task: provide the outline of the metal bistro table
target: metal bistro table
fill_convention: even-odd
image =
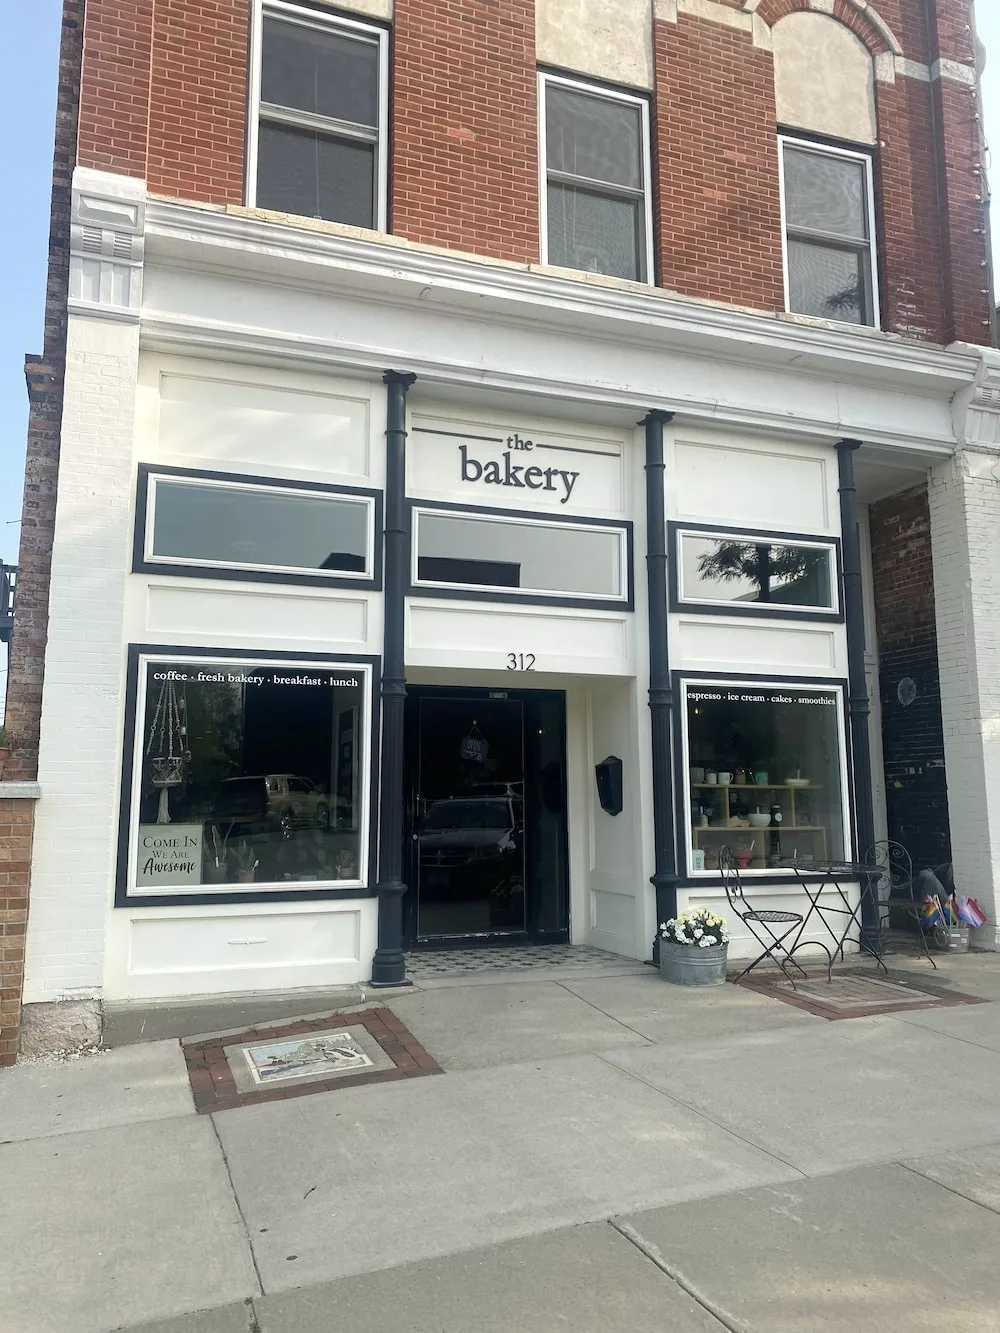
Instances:
[[[792,859],[783,863],[793,869],[800,887],[810,903],[795,939],[795,946],[800,942],[811,918],[817,916],[836,945],[833,957],[844,959],[844,945],[851,937],[852,928],[856,927],[859,950],[874,958],[883,971],[888,971],[882,956],[882,943],[877,921],[872,931],[867,929],[863,918],[866,903],[871,902],[877,913],[878,868],[869,862],[838,860],[804,862]],[[857,904],[853,906],[843,885],[852,881],[861,881]],[[821,901],[822,893],[834,889],[840,904]]]

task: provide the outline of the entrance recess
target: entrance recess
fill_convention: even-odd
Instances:
[[[557,942],[568,940],[568,900],[565,758],[565,696],[560,692],[408,687],[406,725],[408,891],[404,899],[407,945]]]

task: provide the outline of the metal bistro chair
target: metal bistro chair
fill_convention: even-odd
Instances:
[[[746,898],[735,857],[727,844],[720,849],[719,866],[728,903],[731,910],[747,927],[763,948],[763,952],[750,963],[734,980],[739,981],[767,959],[775,962],[794,990],[796,981],[788,969],[788,963],[804,978],[808,975],[793,956],[797,949],[809,944],[821,949],[828,957],[827,980],[831,979],[833,959],[829,949],[819,941],[802,941],[800,937],[804,921],[803,913],[782,910],[754,909]],[[796,936],[790,947],[784,943],[792,935]]]
[[[937,965],[929,950],[921,916],[923,893],[914,876],[911,856],[902,844],[891,840],[883,840],[872,845],[865,859],[872,867],[874,883],[873,891],[877,904],[877,923],[880,952],[896,952],[899,944],[904,940],[912,945],[914,953],[925,958],[936,971]],[[915,931],[905,933],[892,928],[893,911],[903,914],[914,923]]]

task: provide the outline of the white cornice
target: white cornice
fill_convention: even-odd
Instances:
[[[673,351],[807,373],[948,399],[974,381],[980,359],[971,348],[943,349],[871,330],[849,328],[793,316],[769,315],[588,275],[563,276],[558,271],[475,259],[384,237],[294,225],[253,215],[149,200],[146,218],[147,265],[205,273],[393,305],[565,331],[668,352]],[[143,307],[143,328],[165,335],[171,312]]]

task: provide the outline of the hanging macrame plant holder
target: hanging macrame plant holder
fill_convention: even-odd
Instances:
[[[464,760],[474,763],[481,764],[485,762],[489,751],[489,745],[479,730],[477,723],[474,719],[470,732],[460,741],[459,750],[460,757]]]
[[[180,707],[174,682],[166,681],[161,688],[150,727],[146,751],[146,755],[152,786],[160,791],[156,824],[166,824],[171,822],[169,810],[169,789],[183,784],[186,765]]]

